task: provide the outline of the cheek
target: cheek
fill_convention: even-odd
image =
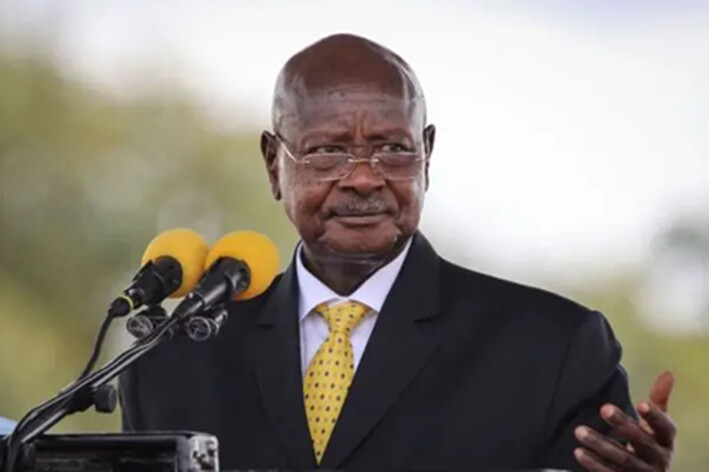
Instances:
[[[399,205],[399,219],[400,223],[406,226],[417,226],[423,206],[425,193],[425,181],[422,177],[414,180],[406,182],[397,182],[392,184],[391,189]]]
[[[329,192],[329,185],[326,185],[305,181],[298,176],[291,173],[285,173],[282,183],[283,202],[287,215],[296,227],[302,238],[307,240],[317,236],[322,230],[322,221],[320,214],[322,206]]]

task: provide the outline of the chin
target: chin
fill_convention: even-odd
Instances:
[[[377,260],[385,258],[394,249],[391,245],[386,247],[380,246],[359,246],[355,247],[338,245],[336,246],[330,246],[326,247],[328,252],[340,258],[345,258],[353,260],[361,260],[366,261]]]
[[[354,260],[375,260],[387,257],[392,251],[396,250],[402,234],[398,229],[387,228],[387,230],[379,229],[366,230],[362,228],[358,229],[347,229],[343,228],[338,231],[330,231],[323,235],[320,242],[325,249],[330,253],[337,256]]]

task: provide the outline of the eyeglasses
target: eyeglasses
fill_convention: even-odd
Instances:
[[[363,158],[358,158],[350,153],[342,151],[310,153],[298,158],[293,154],[280,136],[276,135],[286,154],[295,164],[300,166],[319,181],[333,181],[343,179],[349,176],[359,163],[369,163],[374,171],[387,180],[398,181],[414,179],[420,171],[423,165],[428,159],[422,156],[417,152],[411,152],[375,150],[369,159]]]

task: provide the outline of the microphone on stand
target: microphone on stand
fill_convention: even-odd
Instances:
[[[181,322],[173,325],[167,333],[167,337],[172,337],[179,332],[198,342],[204,341],[218,334],[220,329],[228,318],[228,312],[224,304],[232,299],[242,300],[254,297],[265,291],[274,279],[279,267],[279,256],[277,248],[266,236],[252,231],[236,231],[226,235],[216,242],[205,258],[206,271],[195,288],[177,307],[171,316],[180,318]],[[140,340],[151,334],[157,327],[170,318],[162,307],[151,306],[127,320],[126,327],[130,334]]]
[[[106,316],[100,328],[90,358],[77,379],[82,379],[90,373],[97,361],[109,327],[114,319],[125,316],[135,309],[145,305],[152,306],[157,305],[169,296],[179,297],[193,289],[203,272],[204,264],[208,250],[207,244],[199,234],[189,229],[172,229],[158,235],[148,245],[142,259],[142,266],[127,289],[111,303]],[[145,332],[147,328],[143,327],[140,332]]]
[[[234,299],[243,300],[260,295],[270,286],[279,269],[279,256],[278,249],[270,239],[259,233],[251,231],[235,231],[224,236],[217,241],[207,255],[205,263],[206,271],[194,290],[176,307],[171,316],[186,320]]]
[[[134,278],[132,284],[118,297],[111,303],[108,313],[112,318],[125,316],[132,311],[144,305],[157,305],[169,296],[175,298],[182,297],[193,289],[204,272],[204,265],[208,250],[207,244],[199,234],[189,229],[173,229],[164,232],[155,237],[149,244],[142,258],[142,266]]]

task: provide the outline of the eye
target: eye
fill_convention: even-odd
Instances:
[[[397,153],[408,152],[409,150],[404,146],[400,144],[396,143],[388,143],[383,145],[378,149],[382,152],[389,153]]]
[[[323,145],[321,146],[315,147],[308,150],[308,154],[334,154],[341,153],[344,151],[341,147],[334,145]]]

